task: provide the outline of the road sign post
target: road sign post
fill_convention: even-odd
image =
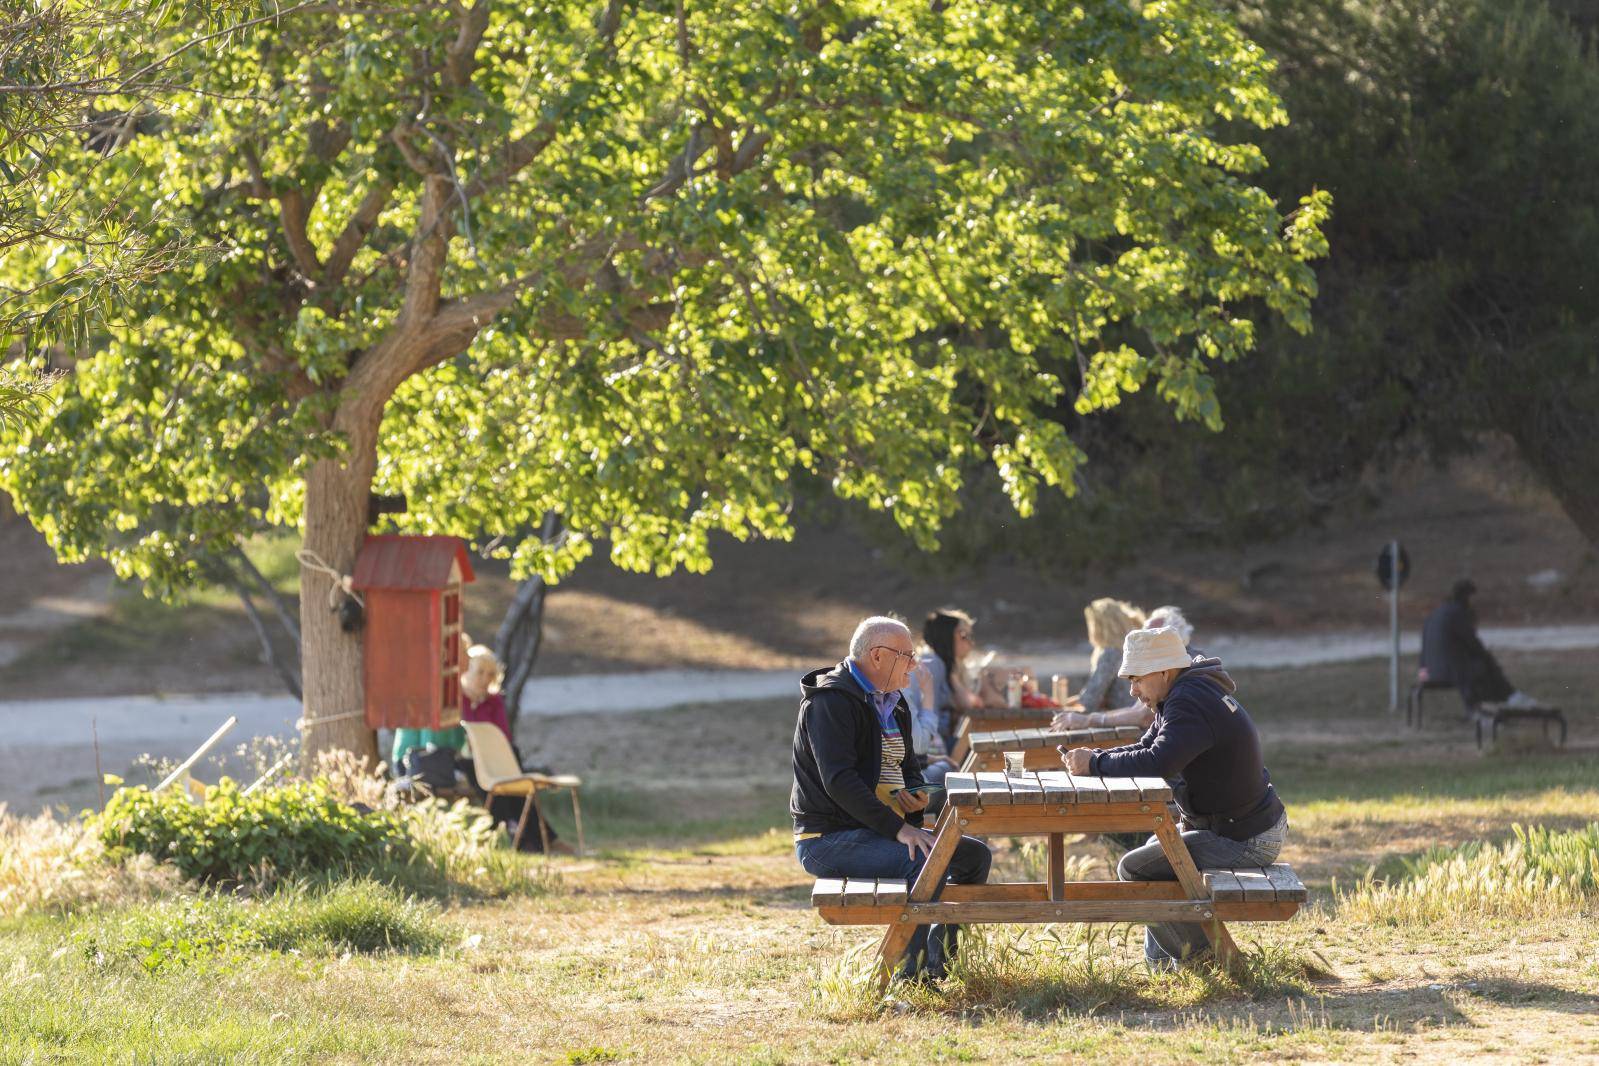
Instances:
[[[1409,574],[1410,562],[1407,553],[1396,539],[1389,542],[1379,554],[1376,568],[1379,581],[1388,592],[1391,644],[1389,691],[1390,699],[1390,712],[1397,712],[1399,705],[1399,662],[1400,658],[1399,591]]]

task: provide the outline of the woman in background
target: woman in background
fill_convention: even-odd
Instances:
[[[1084,611],[1089,639],[1094,650],[1090,662],[1090,673],[1081,691],[1065,703],[1066,709],[1054,717],[1051,728],[1058,730],[1078,729],[1117,724],[1133,724],[1107,721],[1107,715],[1132,710],[1135,706],[1128,683],[1118,676],[1122,659],[1122,646],[1127,633],[1145,627],[1146,615],[1141,609],[1129,603],[1108,597],[1094,600]]]
[[[968,688],[964,669],[966,660],[974,648],[973,621],[970,615],[951,606],[930,612],[923,624],[922,637],[925,647],[918,659],[919,670],[930,687],[931,709],[937,719],[937,728],[945,753],[954,750],[954,730],[961,715],[983,705],[979,697]]]
[[[503,666],[489,646],[479,644],[470,646],[466,654],[467,665],[460,678],[463,699],[462,716],[464,721],[489,723],[495,725],[512,745],[518,765],[522,765],[520,753],[516,750],[505,703],[500,688],[503,677]],[[489,802],[489,811],[496,823],[504,824],[514,840],[524,803],[522,797],[499,795]],[[545,821],[545,829],[552,853],[570,855],[576,853],[571,845],[558,839],[554,830]],[[522,835],[521,850],[537,852],[542,850],[541,835],[531,827]]]

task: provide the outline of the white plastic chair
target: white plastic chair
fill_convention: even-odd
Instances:
[[[520,767],[508,740],[496,725],[486,722],[461,722],[468,735],[475,779],[490,801],[497,795],[526,796],[512,848],[518,847],[527,826],[530,810],[537,819],[544,853],[550,855],[549,832],[540,812],[537,794],[543,790],[567,789],[570,793],[580,856],[585,849],[578,793],[582,781],[574,775],[549,775],[525,772]]]

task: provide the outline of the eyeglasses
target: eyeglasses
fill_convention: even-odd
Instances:
[[[902,656],[909,660],[910,667],[914,668],[916,664],[914,653],[909,653],[900,651],[890,646],[879,645],[875,646],[868,650],[876,650],[880,649],[889,651],[897,657]]]

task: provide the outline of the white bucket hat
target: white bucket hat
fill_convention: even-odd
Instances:
[[[1192,665],[1192,659],[1175,629],[1165,627],[1157,629],[1140,629],[1129,632],[1124,640],[1123,659],[1119,676],[1126,680],[1170,669],[1182,669]]]

